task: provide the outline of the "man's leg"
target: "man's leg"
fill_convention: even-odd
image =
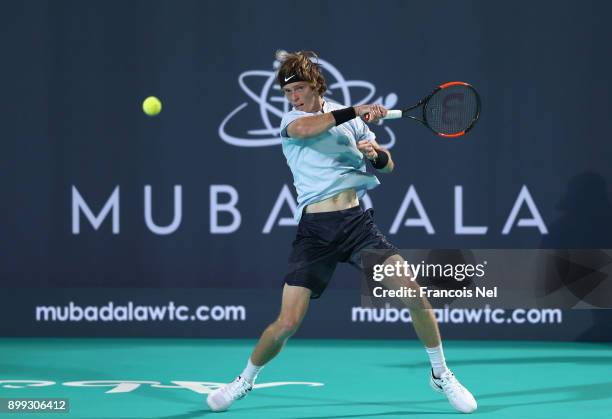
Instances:
[[[281,310],[279,317],[273,323],[268,326],[262,334],[251,355],[250,359],[253,364],[260,367],[266,364],[279,353],[287,340],[291,336],[297,331],[305,315],[308,308],[311,294],[311,290],[305,287],[293,286],[285,284],[283,291]]]
[[[429,302],[425,297],[419,298],[402,298],[402,302],[410,311],[413,326],[421,342],[427,347],[435,347],[440,345],[441,341],[438,324],[431,306]],[[416,295],[419,295],[418,290],[419,287],[417,281],[411,281],[409,277],[402,276],[402,277],[393,276],[385,279],[382,284],[389,289],[399,290],[403,287],[415,289]],[[393,265],[399,264],[403,265],[404,259],[399,255],[392,255],[384,261],[384,265]]]
[[[279,317],[264,330],[249,359],[246,367],[237,379],[209,394],[207,401],[210,408],[215,411],[223,411],[228,409],[234,401],[242,398],[251,390],[258,373],[262,367],[276,356],[280,352],[288,338],[297,331],[308,309],[311,293],[310,289],[303,287],[285,284],[283,290],[281,309]]]
[[[477,409],[477,403],[471,393],[457,381],[452,372],[447,368],[443,352],[440,334],[437,321],[431,306],[426,297],[420,298],[408,298],[402,299],[403,304],[409,309],[414,329],[420,340],[424,345],[432,366],[432,375],[430,384],[434,390],[444,393],[453,407],[462,412],[469,413]],[[382,282],[388,289],[398,289],[405,287],[415,289],[416,295],[420,295],[418,283],[405,277],[392,277]],[[399,255],[393,255],[385,260],[384,264],[394,265],[399,262],[402,266],[405,260]]]

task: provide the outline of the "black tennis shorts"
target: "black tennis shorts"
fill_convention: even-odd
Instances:
[[[317,213],[304,213],[299,223],[297,233],[289,259],[289,271],[283,280],[286,284],[305,287],[312,291],[312,298],[318,298],[326,288],[332,276],[338,262],[346,262],[363,271],[362,251],[368,249],[389,250],[384,253],[383,261],[390,256],[399,253],[397,248],[390,244],[374,223],[372,208],[365,211],[359,206],[352,208],[340,211]]]

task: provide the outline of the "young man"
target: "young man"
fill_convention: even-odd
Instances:
[[[363,269],[360,253],[366,249],[381,249],[387,257],[385,263],[404,262],[395,247],[390,244],[374,224],[371,210],[363,211],[359,205],[359,200],[366,192],[380,184],[376,176],[366,172],[366,160],[370,161],[374,168],[383,173],[392,172],[394,164],[389,151],[380,147],[364,120],[374,124],[387,113],[383,106],[375,104],[346,107],[330,102],[323,97],[327,87],[313,52],[283,53],[277,54],[280,64],[277,79],[293,110],[284,115],[281,124],[282,149],[293,175],[298,197],[298,206],[296,214],[299,224],[289,263],[289,271],[285,277],[280,316],[265,329],[254,349],[243,372],[232,382],[208,394],[207,403],[213,411],[226,411],[234,401],[242,398],[250,391],[261,368],[278,354],[289,337],[296,332],[308,308],[311,299],[320,297],[328,283],[338,262],[346,262]],[[426,299],[417,307],[409,307],[413,324],[419,338],[424,345],[432,366],[430,384],[434,390],[444,393],[454,408],[465,413],[473,412],[478,406],[472,394],[460,384],[446,365],[436,320]],[[412,287],[418,286],[414,281],[404,281],[402,285]]]

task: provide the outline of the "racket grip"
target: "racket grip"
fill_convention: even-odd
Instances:
[[[388,109],[387,114],[384,118],[381,119],[398,119],[402,117],[402,111],[400,110],[389,110]]]
[[[400,110],[388,110],[386,116],[380,119],[398,119],[402,117],[402,111]],[[363,116],[366,122],[369,122],[370,118],[370,114],[368,113]]]

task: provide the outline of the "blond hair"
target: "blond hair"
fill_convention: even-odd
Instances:
[[[325,79],[322,74],[320,66],[317,62],[318,57],[316,53],[311,51],[299,51],[291,53],[283,50],[276,51],[276,59],[279,61],[280,65],[277,75],[277,81],[282,87],[287,78],[296,75],[296,79],[302,81],[306,81],[310,83],[312,88],[322,97],[327,89],[327,85]]]

